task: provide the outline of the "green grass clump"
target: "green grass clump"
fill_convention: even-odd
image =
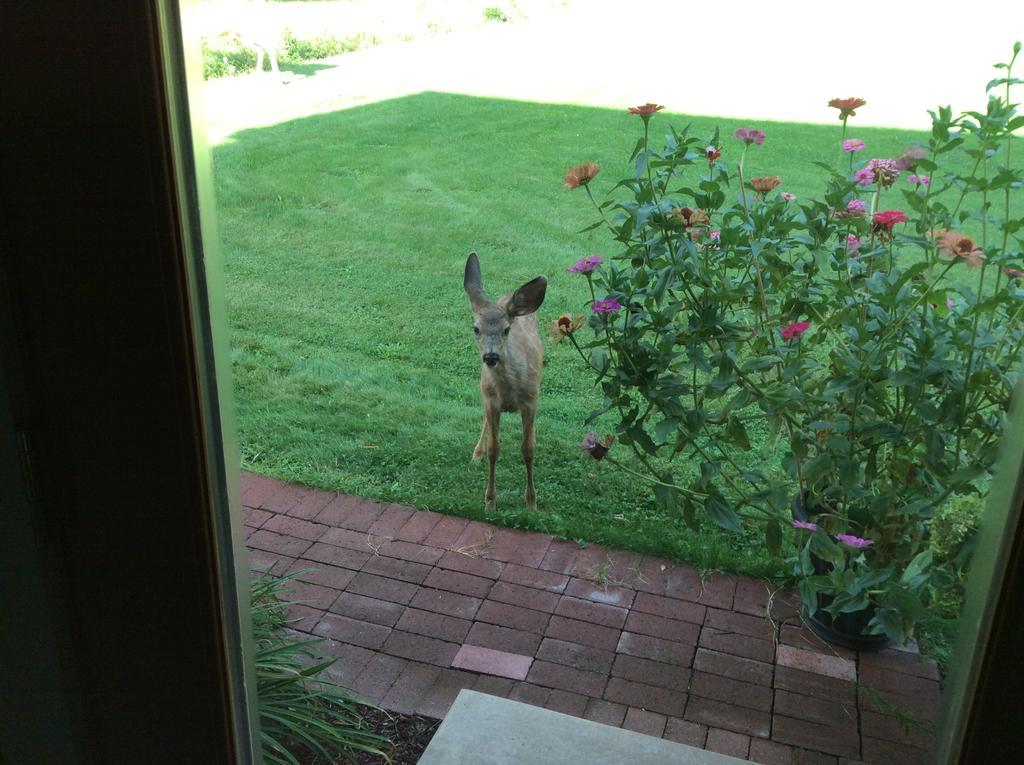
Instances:
[[[254,660],[263,760],[278,765],[298,765],[311,755],[323,758],[323,762],[335,762],[339,756],[351,761],[356,753],[364,752],[382,755],[389,744],[387,739],[371,730],[360,713],[357,703],[344,688],[319,676],[338,659],[324,659],[316,654],[315,645],[323,641],[318,639],[306,640],[285,633],[287,597],[293,575],[282,577],[264,575],[256,576],[250,581],[252,622],[255,648]]]
[[[425,93],[237,134],[214,152],[214,169],[225,258],[239,431],[246,469],[306,484],[481,519],[486,466],[469,463],[482,415],[470,309],[461,282],[467,252],[479,252],[485,285],[493,298],[542,273],[550,279],[541,326],[565,312],[582,312],[588,296],[584,280],[565,271],[579,256],[615,253],[605,232],[576,233],[596,219],[581,190],[567,191],[561,181],[566,166],[592,160],[603,168],[592,187],[599,199],[618,180],[632,175],[626,161],[640,131],[640,121],[621,110],[516,102],[434,93]],[[702,568],[765,574],[778,573],[760,538],[732,535],[709,527],[696,534],[656,507],[649,487],[607,465],[581,458],[578,446],[587,429],[583,420],[600,402],[600,392],[571,348],[549,341],[538,418],[536,464],[539,510],[531,513],[524,508],[518,417],[504,416],[495,522],[689,561]],[[735,162],[742,148],[731,132],[741,126],[765,128],[768,141],[747,153],[747,176],[779,175],[784,189],[798,196],[820,195],[824,174],[813,161],[839,162],[839,126],[816,126],[661,114],[652,122],[652,136],[691,123],[698,135],[722,128],[723,161]],[[921,134],[908,131],[851,128],[850,134],[867,142],[866,156],[894,157]],[[773,459],[768,428],[753,428],[751,459]]]

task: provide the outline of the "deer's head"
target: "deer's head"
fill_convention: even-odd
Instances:
[[[469,297],[474,317],[473,327],[482,362],[492,368],[500,363],[513,325],[513,319],[533,313],[540,307],[544,299],[547,280],[541,275],[521,286],[506,300],[491,302],[484,291],[478,258],[474,251],[467,259],[464,276],[464,287]]]

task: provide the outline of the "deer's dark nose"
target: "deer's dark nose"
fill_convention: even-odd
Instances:
[[[486,353],[482,356],[484,363],[491,367],[495,366],[499,362],[499,357],[497,353]]]

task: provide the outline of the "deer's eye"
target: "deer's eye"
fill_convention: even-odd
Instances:
[[[507,326],[504,330],[503,334],[506,336],[509,334],[510,328],[508,327]]]
[[[476,335],[480,335],[480,331],[479,327],[475,326],[473,326],[473,330]]]

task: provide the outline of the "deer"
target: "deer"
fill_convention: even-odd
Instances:
[[[248,2],[236,3],[232,10],[235,12],[234,27],[217,34],[216,39],[224,43],[239,44],[254,51],[258,55],[254,71],[258,74],[263,72],[263,62],[265,58],[269,59],[271,72],[277,76],[281,74],[278,64],[277,51],[281,36],[281,26],[272,15],[265,0],[252,0]]]
[[[484,500],[486,510],[494,510],[496,505],[495,468],[500,453],[499,436],[500,417],[503,412],[519,412],[522,420],[522,452],[526,473],[525,503],[528,509],[536,509],[537,502],[533,471],[535,443],[535,419],[540,389],[543,361],[543,349],[536,312],[543,303],[547,282],[545,276],[538,276],[496,301],[491,301],[484,291],[479,261],[476,253],[471,251],[465,264],[464,287],[472,308],[474,333],[481,360],[480,385],[484,412],[481,434],[472,455],[472,461],[478,461],[486,454],[488,458],[488,476]]]

